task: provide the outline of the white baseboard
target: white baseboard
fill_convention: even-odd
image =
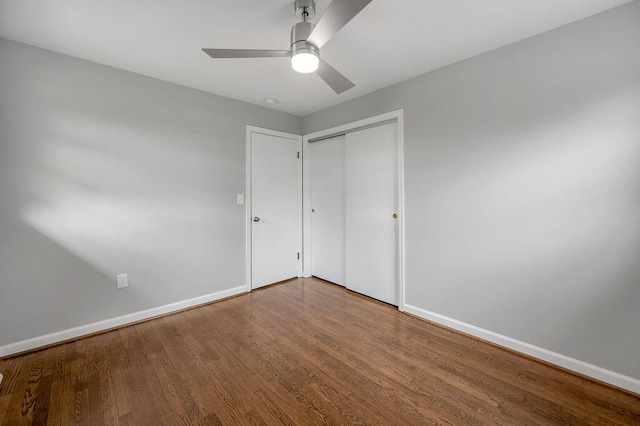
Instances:
[[[109,319],[37,337],[5,345],[0,347],[0,357],[6,356],[76,338],[90,334],[133,323],[161,315],[181,310],[187,308],[211,302],[228,297],[247,292],[248,288],[245,285],[233,288],[202,296],[181,301]]]
[[[640,380],[611,371],[561,354],[487,330],[404,303],[404,311],[411,314],[496,344],[565,368],[599,380],[636,393],[640,394]]]

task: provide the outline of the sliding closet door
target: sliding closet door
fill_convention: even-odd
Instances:
[[[345,285],[345,202],[344,198],[345,184],[345,136],[339,136],[333,138],[311,143],[310,150],[311,224],[311,273],[315,276],[340,285]]]
[[[394,305],[398,305],[398,265],[397,244],[398,220],[396,219],[398,200],[396,122],[347,134],[345,146],[345,159],[346,265],[346,280],[347,288]]]

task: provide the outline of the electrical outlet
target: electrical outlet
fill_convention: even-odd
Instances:
[[[244,194],[237,194],[237,204],[244,204]]]
[[[128,274],[124,273],[126,274],[121,274],[117,275],[117,288],[123,288],[128,287]]]

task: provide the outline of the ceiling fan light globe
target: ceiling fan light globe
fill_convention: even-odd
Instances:
[[[297,52],[291,57],[291,62],[292,68],[296,71],[300,73],[309,73],[314,72],[318,69],[319,63],[319,59],[317,54],[310,50],[309,51]]]

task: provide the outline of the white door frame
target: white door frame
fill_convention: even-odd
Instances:
[[[380,123],[392,120],[397,120],[398,176],[398,202],[399,228],[397,245],[398,253],[398,309],[404,312],[405,276],[404,245],[405,236],[404,219],[404,159],[403,150],[404,144],[403,109],[387,113],[312,133],[302,137],[303,166],[304,175],[303,184],[303,264],[302,277],[311,277],[311,246],[310,242],[311,232],[310,222],[311,218],[310,187],[310,151],[309,140],[321,138],[348,132],[362,127],[373,126]]]
[[[293,139],[298,142],[298,150],[303,158],[302,147],[302,136],[254,126],[246,125],[246,174],[245,197],[245,233],[246,241],[245,246],[246,270],[246,292],[252,291],[252,191],[251,185],[252,180],[252,152],[251,147],[252,133],[258,133],[273,136]],[[303,272],[303,259],[302,204],[301,202],[298,209],[298,222],[296,226],[298,230],[298,249],[300,253],[300,259],[298,262],[298,277],[301,277]],[[302,175],[302,161],[298,161],[298,199],[302,200],[303,194]]]

